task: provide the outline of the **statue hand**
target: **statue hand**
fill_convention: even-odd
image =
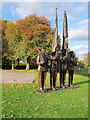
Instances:
[[[77,67],[79,64],[80,63],[77,63]]]
[[[52,55],[51,58],[52,59],[53,59]]]
[[[65,59],[68,57],[65,55],[64,58]]]

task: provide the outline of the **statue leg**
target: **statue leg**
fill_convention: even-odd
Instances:
[[[42,91],[42,72],[40,71],[38,71],[39,83],[39,90]]]
[[[69,82],[68,86],[70,86],[70,69],[69,72]]]
[[[53,86],[55,89],[55,71],[54,69],[53,80]]]
[[[44,89],[44,72],[42,72],[42,89]]]
[[[52,90],[55,90],[54,85],[54,70],[52,70]]]
[[[52,89],[52,70],[50,70],[50,89]]]
[[[65,80],[65,77],[66,73],[65,75],[66,71],[64,69],[63,71],[63,75],[62,84],[62,88],[65,88],[64,84]]]
[[[71,84],[73,87],[73,78],[74,70],[72,70],[71,77]]]
[[[46,92],[45,88],[46,76],[46,72],[44,72],[44,84],[43,89],[44,87],[44,92]]]
[[[61,70],[60,73],[60,88],[63,88],[63,70]]]
[[[66,70],[64,70],[63,82],[63,86],[65,86],[65,82],[66,76]]]
[[[62,71],[60,69],[60,87],[61,89],[62,79]]]
[[[69,74],[70,76],[70,80],[69,81],[71,87],[71,84],[72,72],[73,71],[69,70],[70,74]]]
[[[55,77],[54,75],[55,79],[55,83],[54,88],[57,89],[56,86],[57,75],[57,71],[55,71]]]

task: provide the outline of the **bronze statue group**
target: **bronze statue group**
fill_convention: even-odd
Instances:
[[[60,53],[60,55],[58,55],[57,49],[58,33],[57,15],[57,8],[56,10],[56,14],[55,31],[55,35],[53,40],[52,45],[51,55],[49,56],[45,55],[45,48],[46,50],[45,46],[42,47],[41,52],[37,57],[38,72],[39,82],[39,91],[42,92],[46,92],[45,86],[46,78],[46,74],[48,70],[48,68],[50,68],[50,90],[54,90],[53,91],[57,90],[56,83],[57,78],[57,74],[59,71],[60,79],[60,88],[64,89],[66,88],[65,85],[65,81],[67,69],[69,74],[69,79],[68,86],[73,87],[73,81],[74,67],[75,65],[79,65],[78,64],[75,58],[73,53],[75,52],[71,51],[70,50],[69,55],[67,55],[68,43],[68,36],[67,23],[67,19],[66,12],[64,12],[64,16],[63,31],[63,44],[62,49]],[[48,60],[52,61],[51,62],[49,67],[48,66]]]

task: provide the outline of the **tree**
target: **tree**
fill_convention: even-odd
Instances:
[[[46,46],[46,54],[49,55],[51,51],[53,37],[54,35],[54,30],[52,29],[48,19],[44,17],[43,16],[39,17],[35,14],[33,14],[28,16],[23,19],[20,19],[14,22],[14,23],[11,21],[7,21],[6,23],[6,27],[4,31],[4,39],[5,41],[3,43],[3,57],[5,57],[9,60],[12,61],[12,69],[14,69],[14,64],[15,60],[24,59],[26,59],[27,63],[26,64],[26,70],[29,70],[30,65],[31,61],[30,63],[31,59],[35,63],[38,52],[38,51],[36,47],[37,45],[38,49],[41,49],[43,45]],[[58,36],[58,52],[60,49],[60,36]],[[6,48],[5,46],[6,44]]]
[[[3,56],[6,57],[8,58],[6,59],[9,59],[12,63],[12,71],[14,69],[14,65],[15,61],[16,60],[18,55],[16,55],[16,51],[14,50],[16,50],[17,42],[17,31],[15,27],[15,24],[11,21],[7,21],[6,27],[7,27],[5,31],[5,37],[4,37],[7,43],[6,47],[7,45],[7,47],[2,50],[6,50],[5,49],[8,51],[4,52]]]
[[[2,47],[1,46],[2,50],[1,49],[2,57],[2,68],[10,68],[11,62],[8,58],[7,56],[9,55],[8,52],[9,48],[8,50],[8,42],[5,38],[5,31],[7,28],[7,21],[5,20],[0,19],[0,20],[2,23],[2,25],[0,27],[2,32],[1,33],[2,40],[0,40],[0,44]]]
[[[84,68],[84,64],[83,60],[78,60],[79,66],[80,68]]]
[[[36,57],[38,53],[37,49],[36,48],[37,45],[38,49],[42,49],[41,48],[44,44],[46,47],[46,54],[49,54],[51,50],[51,46],[54,33],[54,32],[53,28],[52,30],[50,24],[47,18],[43,17],[44,16],[39,17],[35,14],[33,14],[27,17],[24,18],[26,19],[21,19],[16,21],[16,28],[18,32],[19,36],[20,34],[20,40],[18,37],[18,41],[16,51],[18,53],[20,53],[21,57],[24,57],[22,58],[27,59],[27,64],[26,68],[28,71],[30,64],[29,66],[30,62],[30,59],[36,59]],[[60,50],[60,42],[58,43],[58,47]],[[58,40],[60,41],[60,39]]]
[[[84,64],[84,68],[87,69],[88,69],[88,55],[90,54],[86,53],[85,52],[83,60]]]

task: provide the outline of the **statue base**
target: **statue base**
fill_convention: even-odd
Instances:
[[[66,84],[65,88],[55,87],[58,89],[54,91],[57,91],[68,89],[74,88],[78,88],[79,86],[74,85],[71,87],[67,85]],[[52,91],[49,87],[48,89],[47,87],[46,92],[42,92],[38,90],[34,91],[37,93],[46,93],[53,92],[53,89]]]

